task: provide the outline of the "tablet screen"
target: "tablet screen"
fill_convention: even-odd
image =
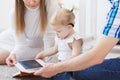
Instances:
[[[19,61],[19,62],[25,69],[29,69],[42,67],[41,63],[40,65],[36,60],[28,60],[26,61]]]

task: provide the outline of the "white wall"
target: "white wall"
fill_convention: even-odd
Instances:
[[[96,31],[97,17],[97,10],[96,12],[97,8],[97,1],[95,0],[86,0],[86,14],[85,12],[86,16],[85,20],[86,18],[85,22],[86,20],[85,33],[86,37],[95,37],[96,35]]]
[[[10,27],[9,15],[12,8],[13,8],[14,4],[14,0],[0,0],[1,1],[0,4],[0,31],[9,27]]]
[[[87,37],[94,37],[95,38],[101,35],[103,27],[104,27],[107,22],[106,21],[106,16],[109,11],[109,10],[111,7],[111,6],[108,0],[84,0],[84,4],[82,5],[80,5],[80,9],[84,9],[85,11],[82,10],[80,13],[82,13],[78,16],[82,15],[84,17],[79,18],[85,21],[84,23],[83,21],[84,25],[85,26],[81,26],[84,27],[81,29],[85,32],[83,32],[86,38]],[[81,0],[80,3],[80,4],[83,3],[83,0]]]
[[[109,11],[111,7],[111,5],[108,0],[97,0],[97,35],[98,37],[101,33],[103,28],[107,22],[106,23],[106,18],[107,14]]]

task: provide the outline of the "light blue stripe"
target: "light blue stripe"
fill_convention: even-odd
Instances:
[[[114,20],[118,10],[119,4],[119,2],[114,2],[112,10],[110,14],[108,22],[103,31],[104,36],[105,35],[109,35],[109,32],[111,28],[113,25]],[[118,26],[119,26],[119,25],[118,24]],[[114,33],[114,35],[115,35],[115,34]]]

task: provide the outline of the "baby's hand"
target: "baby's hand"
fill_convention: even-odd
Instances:
[[[17,63],[16,59],[16,55],[15,54],[11,54],[11,56],[10,54],[6,60],[7,65],[8,63],[8,66],[13,66]]]
[[[39,52],[35,58],[38,59],[43,59],[45,57],[43,52],[40,52],[40,54]]]

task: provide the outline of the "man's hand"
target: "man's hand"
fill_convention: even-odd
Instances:
[[[42,68],[34,73],[34,75],[38,76],[47,77],[45,78],[50,78],[58,73],[57,72],[57,71],[55,67],[55,64],[51,63],[47,64],[46,63],[45,67]]]

